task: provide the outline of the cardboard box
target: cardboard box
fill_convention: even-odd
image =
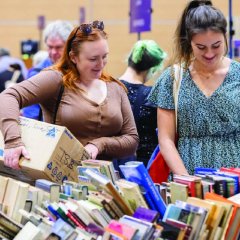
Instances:
[[[83,146],[72,134],[66,127],[50,124],[22,117],[20,117],[19,124],[21,128],[22,136],[23,141],[30,155],[31,160],[21,159],[20,165],[21,167],[21,171],[4,166],[3,161],[4,143],[2,134],[0,132],[0,174],[18,179],[25,182],[31,182],[37,179],[44,178],[55,182],[62,183],[65,179],[78,182],[78,175],[76,167],[80,164],[82,160],[90,158]]]

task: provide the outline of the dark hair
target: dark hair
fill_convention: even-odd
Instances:
[[[82,44],[85,42],[90,41],[96,41],[102,39],[107,39],[107,35],[105,31],[97,28],[92,28],[91,33],[90,31],[87,35],[84,31],[81,30],[81,26],[86,24],[81,24],[81,25],[74,28],[70,34],[68,38],[64,47],[63,54],[59,61],[52,68],[60,71],[63,75],[63,83],[65,87],[72,89],[77,89],[76,82],[77,81],[79,81],[80,74],[77,69],[75,64],[73,63],[71,59],[70,54],[72,54],[76,56],[80,54]],[[109,75],[107,73],[103,72],[100,78],[101,80],[106,81],[115,81],[119,83],[119,82]],[[122,84],[119,85],[123,86]]]
[[[228,49],[226,34],[227,28],[227,23],[226,19],[221,11],[213,6],[211,1],[201,0],[193,0],[188,3],[183,12],[175,32],[175,43],[174,52],[170,62],[171,65],[175,63],[184,63],[188,67],[190,63],[192,56],[192,52],[191,41],[194,35],[209,30],[221,33],[224,35],[226,47],[226,54]]]

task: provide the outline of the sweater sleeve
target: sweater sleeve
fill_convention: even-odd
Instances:
[[[0,94],[0,100],[1,104],[0,109],[0,128],[2,132],[4,138],[5,148],[10,148],[19,146],[24,145],[21,139],[21,135],[20,130],[18,123],[19,118],[20,114],[20,109],[33,104],[45,102],[49,99],[53,98],[54,95],[56,95],[57,90],[61,84],[62,79],[60,73],[55,71],[49,70],[48,71],[44,71],[31,78],[13,86]]]
[[[106,137],[101,137],[88,142],[94,144],[99,150],[99,155],[104,155],[112,157],[122,157],[129,156],[135,153],[138,145],[139,139],[134,118],[133,115],[128,97],[126,93],[123,89],[124,88],[120,87],[121,89],[120,93],[121,101],[121,109],[123,122],[121,130],[118,136]]]

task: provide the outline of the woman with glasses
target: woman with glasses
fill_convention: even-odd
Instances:
[[[12,168],[19,169],[19,158],[22,154],[25,158],[30,158],[21,138],[20,130],[18,124],[19,110],[23,107],[37,103],[42,106],[44,122],[53,123],[67,127],[85,147],[92,159],[109,159],[120,157],[129,156],[135,152],[138,144],[138,136],[133,116],[127,95],[124,87],[122,83],[116,80],[104,72],[104,68],[107,62],[107,57],[109,52],[107,40],[107,35],[104,30],[103,22],[95,20],[92,24],[83,24],[73,30],[69,36],[65,46],[63,55],[57,64],[43,71],[37,75],[3,92],[0,96],[0,102],[4,102],[0,108],[0,126],[5,140],[4,164]]]

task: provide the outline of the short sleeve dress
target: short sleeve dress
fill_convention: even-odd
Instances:
[[[183,77],[178,98],[178,135],[179,137],[177,147],[180,155],[189,173],[193,175],[195,167],[200,167],[213,168],[217,169],[221,167],[240,167],[240,62],[232,61],[228,72],[223,82],[220,86],[210,97],[206,97],[203,93],[193,81],[189,70],[185,71]],[[149,100],[160,108],[167,109],[174,109],[173,90],[173,80],[170,67],[163,72],[153,88],[149,96]]]

